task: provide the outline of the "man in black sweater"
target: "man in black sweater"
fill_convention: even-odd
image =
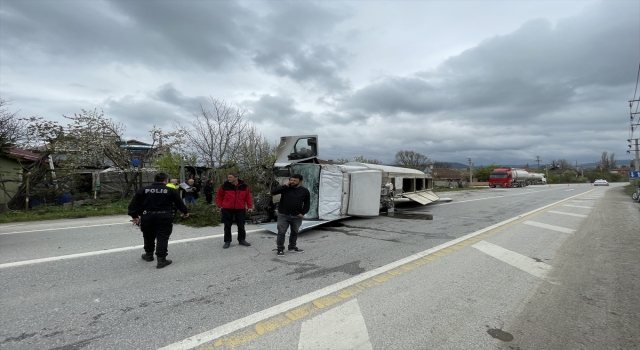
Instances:
[[[285,185],[278,186],[270,192],[273,195],[281,194],[281,197],[278,206],[278,212],[277,227],[278,231],[277,238],[277,256],[284,256],[284,247],[285,235],[289,227],[291,230],[289,240],[288,251],[293,252],[302,253],[304,250],[297,248],[296,244],[298,232],[301,225],[303,216],[310,210],[310,193],[306,188],[301,186],[303,178],[301,174],[293,174]]]

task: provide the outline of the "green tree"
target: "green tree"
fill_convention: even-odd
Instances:
[[[354,162],[365,163],[372,164],[376,164],[378,165],[382,164],[381,161],[380,161],[376,159],[371,159],[367,158],[363,155],[359,155],[361,156],[355,156],[353,159]]]
[[[489,181],[490,176],[491,172],[497,168],[498,168],[502,167],[499,165],[491,164],[490,166],[477,168],[474,173],[474,177],[480,182],[485,182]]]
[[[183,155],[177,152],[168,151],[153,161],[153,167],[160,171],[168,173],[172,178],[179,178],[181,170],[181,157],[184,157],[184,164],[187,165],[192,164],[196,164],[196,154],[187,154]]]

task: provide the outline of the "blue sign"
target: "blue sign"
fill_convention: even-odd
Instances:
[[[630,179],[634,179],[635,177],[635,179],[640,178],[640,171],[630,171],[628,174]]]

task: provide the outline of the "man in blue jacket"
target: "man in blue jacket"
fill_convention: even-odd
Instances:
[[[285,235],[289,227],[291,230],[289,240],[288,251],[300,253],[305,251],[297,247],[297,237],[299,229],[302,223],[302,218],[310,210],[310,192],[306,188],[301,186],[303,179],[302,175],[298,174],[293,174],[285,185],[278,186],[270,192],[273,195],[281,194],[281,197],[278,206],[278,211],[277,228],[278,232],[277,237],[277,256],[284,256],[284,247]]]

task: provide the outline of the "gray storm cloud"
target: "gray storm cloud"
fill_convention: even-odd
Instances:
[[[475,19],[458,10],[461,3],[437,2],[372,3],[336,2],[157,1],[60,1],[2,1],[0,8],[0,93],[25,114],[54,118],[84,109],[103,108],[109,117],[129,123],[128,131],[142,138],[153,124],[168,126],[175,120],[186,120],[212,97],[246,108],[251,119],[271,140],[283,133],[320,134],[324,150],[333,157],[364,154],[390,161],[397,150],[410,148],[439,160],[465,159],[470,156],[491,161],[514,160],[539,155],[545,158],[592,158],[605,150],[623,156],[628,125],[628,101],[632,96],[639,59],[640,15],[637,3],[626,1],[577,2],[562,3],[539,2],[540,13],[529,15],[533,8],[528,2],[521,13],[517,3],[491,4],[493,10],[503,5],[504,11],[482,13],[483,27],[460,25]],[[490,27],[485,17],[501,23],[507,15],[519,24],[507,30]],[[402,13],[428,13],[434,24],[418,22],[421,16],[405,16],[402,21],[384,19]],[[471,29],[484,33],[484,40],[463,40]],[[558,9],[575,8],[570,14],[547,19]],[[438,39],[432,43],[420,36],[435,33]],[[445,51],[447,56],[435,63],[429,60]]]

